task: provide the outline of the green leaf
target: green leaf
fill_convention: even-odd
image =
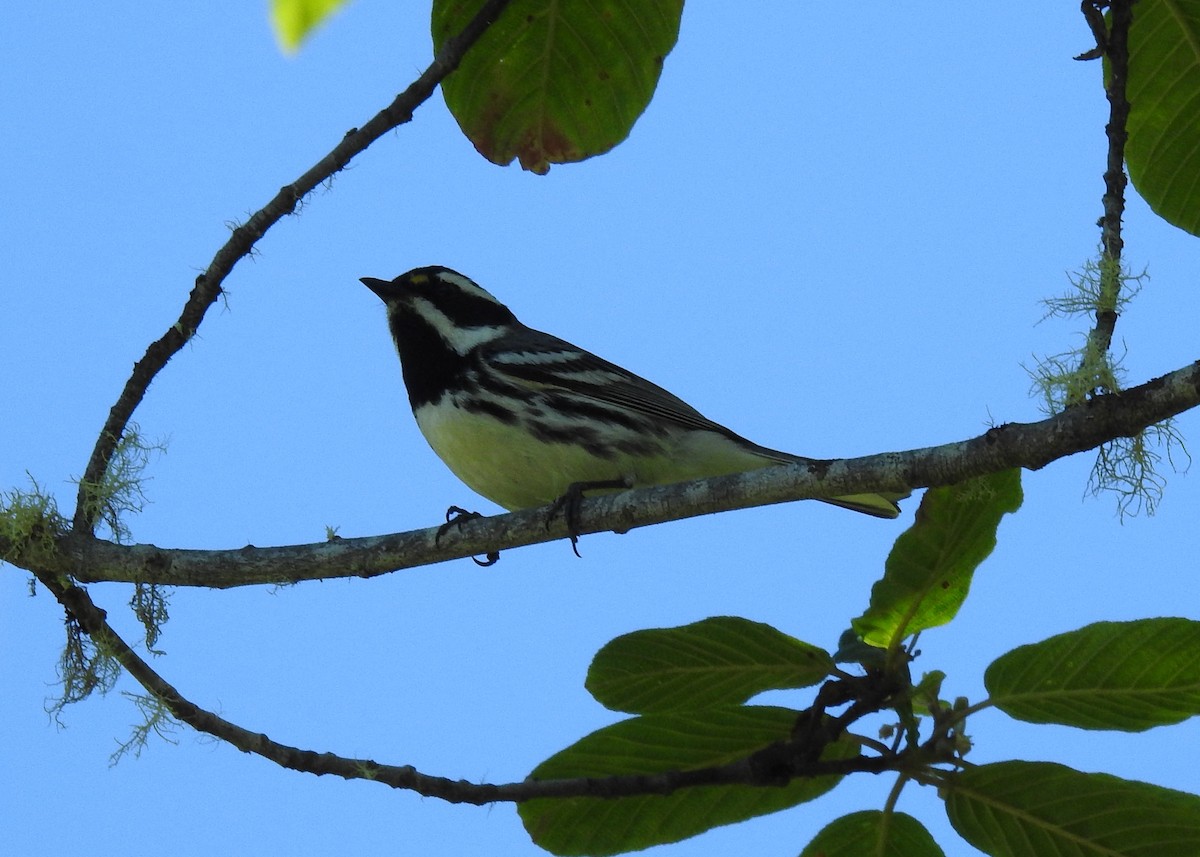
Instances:
[[[837,819],[822,829],[801,853],[800,857],[944,857],[944,853],[923,825],[913,817],[903,813],[886,813],[878,811],[861,811]]]
[[[1009,470],[952,486],[927,490],[918,509],[915,524],[898,538],[887,560],[884,577],[873,586],[869,609],[851,624],[867,644],[889,649],[910,635],[951,621],[965,599],[974,570],[994,549],[998,525],[1003,515],[1017,510],[1022,500],[1019,470]]]
[[[935,707],[941,706],[942,702],[940,698],[941,691],[945,678],[945,672],[938,670],[933,670],[923,674],[921,680],[914,686],[910,695],[915,711],[922,715],[930,714]]]
[[[1194,234],[1200,234],[1200,112],[1196,107],[1196,93],[1200,91],[1200,0],[1149,0],[1136,4],[1130,34],[1130,70],[1126,93],[1131,105],[1126,156],[1131,181],[1152,209],[1167,221]]]
[[[292,53],[296,51],[301,43],[329,17],[333,15],[348,0],[271,0],[270,19],[277,38],[285,52]]]
[[[447,106],[478,151],[495,164],[506,165],[518,157],[523,168],[543,175],[552,163],[576,162],[607,151],[625,139],[654,94],[664,59],[677,41],[683,0],[561,2],[557,0],[514,0],[468,53],[457,71],[441,85]],[[434,0],[431,28],[436,49],[460,31],[478,10],[484,0]]]
[[[1173,724],[1200,713],[1200,622],[1176,618],[1159,618],[1125,622],[1101,622],[1008,652],[989,665],[983,680],[993,703],[1012,717],[1036,723],[1055,723],[1090,729],[1141,731],[1158,725]]]
[[[680,840],[719,826],[778,811],[818,797],[836,785],[841,777],[800,778],[783,787],[701,786],[663,794],[616,798],[543,798],[522,803],[518,810],[533,841],[542,848],[560,855],[608,855]],[[694,712],[665,712],[628,719],[593,733],[539,765],[530,776],[539,780],[658,773],[680,770],[694,770],[732,763],[774,743],[788,739],[799,712],[787,708],[730,706]],[[859,752],[857,746],[847,741],[828,746],[823,759],[851,758]]]
[[[823,650],[789,636],[768,625],[736,617],[714,617],[682,627],[638,631],[620,637],[603,646],[590,666],[585,686],[599,702],[609,708],[633,713],[702,708],[743,703],[758,693],[772,689],[799,688],[815,684],[827,676],[833,667],[832,658]]]
[[[958,833],[974,846],[992,856],[1019,857],[1194,857],[1200,853],[1200,796],[1102,774],[1089,774],[1051,763],[1010,761],[969,768],[949,778],[944,788],[948,818]]]

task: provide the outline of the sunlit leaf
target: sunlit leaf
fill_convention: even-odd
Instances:
[[[270,19],[277,38],[285,51],[290,53],[296,51],[302,42],[329,17],[333,15],[348,0],[271,0]]]
[[[924,494],[913,525],[898,538],[887,560],[884,577],[873,586],[869,609],[851,624],[867,644],[886,648],[913,634],[951,621],[967,594],[974,571],[995,547],[997,529],[1002,516],[1019,508],[1022,500],[1019,470],[1009,470],[951,486],[931,489]]]

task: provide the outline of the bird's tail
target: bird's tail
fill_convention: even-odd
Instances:
[[[881,518],[894,519],[900,514],[898,501],[907,498],[911,492],[896,493],[858,494],[832,498],[818,498],[825,502],[855,511]]]
[[[897,501],[907,498],[911,492],[906,491],[856,494],[830,498],[816,498],[828,503],[865,514],[880,518],[893,519],[899,516],[901,510]],[[741,438],[757,455],[782,463],[794,463],[812,465],[817,463],[814,459],[808,458],[761,446]]]

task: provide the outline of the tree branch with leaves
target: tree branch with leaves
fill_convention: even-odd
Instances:
[[[129,516],[140,509],[153,450],[132,420],[155,378],[196,334],[234,268],[278,222],[387,133],[408,122],[439,85],[463,131],[487,159],[537,172],[604,153],[622,141],[652,98],[665,57],[678,38],[681,1],[615,12],[518,0],[433,4],[434,61],[407,89],[237,227],[196,280],[177,321],[138,360],[104,423],[79,482],[74,512],[66,515],[42,486],[8,491],[0,504],[0,559],[29,572],[68,612],[62,698],[53,710],[112,688],[122,672],[141,685],[144,722],[136,742],[181,723],[290,770],[364,780],[455,803],[515,802],[533,842],[555,854],[611,854],[667,843],[815,799],[855,773],[895,774],[895,786],[884,808],[842,817],[814,836],[802,854],[942,853],[920,822],[895,808],[906,784],[935,785],[958,834],[989,854],[1063,853],[1069,842],[1089,853],[1140,854],[1154,848],[1200,849],[1200,796],[1027,759],[973,765],[967,718],[993,707],[1019,720],[1126,732],[1173,724],[1200,713],[1200,622],[1175,617],[1095,624],[1007,652],[985,668],[985,700],[942,699],[943,674],[912,675],[919,634],[953,621],[968,594],[973,574],[996,546],[1001,520],[1021,506],[1020,470],[1035,472],[1079,452],[1097,450],[1095,487],[1120,491],[1125,506],[1157,503],[1156,449],[1183,448],[1171,419],[1200,405],[1200,360],[1124,390],[1112,344],[1119,315],[1136,290],[1122,260],[1127,163],[1142,195],[1170,222],[1200,233],[1200,201],[1181,198],[1171,177],[1192,163],[1154,150],[1164,119],[1184,116],[1193,88],[1165,88],[1150,70],[1173,42],[1162,21],[1191,14],[1161,0],[1081,4],[1097,46],[1083,57],[1104,57],[1108,104],[1099,258],[1078,277],[1074,295],[1048,304],[1052,314],[1087,314],[1093,322],[1082,349],[1041,361],[1032,373],[1049,415],[1036,422],[1002,424],[954,443],[794,466],[586,498],[581,506],[580,533],[618,532],[736,509],[873,491],[926,490],[912,526],[897,539],[868,603],[835,648],[813,645],[763,623],[727,616],[622,635],[596,653],[585,686],[599,703],[628,717],[591,733],[540,763],[519,783],[472,783],[389,763],[286,745],[204,707],[175,685],[116,630],[87,587],[99,583],[134,584],[133,609],[153,655],[167,614],[165,587],[231,588],[380,575],[568,537],[568,523],[545,507],[394,534],[279,547],[206,550],[133,544]],[[811,703],[798,707],[750,704],[758,694],[775,690],[812,692]],[[102,523],[114,538],[95,536]]]

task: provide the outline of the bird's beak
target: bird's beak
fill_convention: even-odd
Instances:
[[[389,281],[368,277],[364,277],[359,280],[386,303],[388,303],[399,298],[402,293],[401,287],[394,281]]]

